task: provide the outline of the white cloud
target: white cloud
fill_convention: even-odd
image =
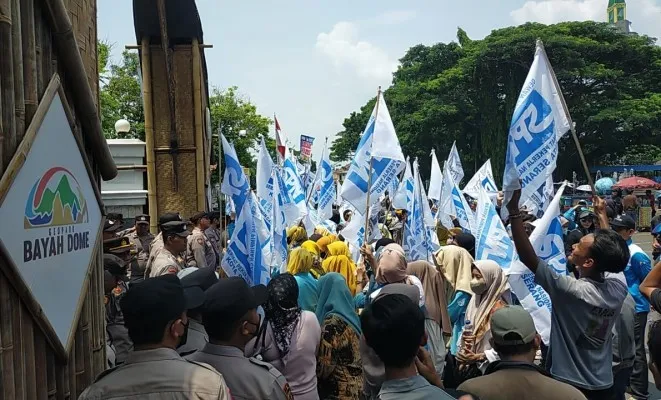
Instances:
[[[385,50],[367,41],[360,40],[358,36],[359,30],[355,23],[344,21],[335,24],[330,32],[318,34],[315,48],[331,59],[336,68],[352,67],[360,77],[381,81],[387,80],[389,84],[393,71],[397,69],[398,62],[389,56]]]
[[[510,16],[517,25],[527,22],[538,22],[548,24],[566,21],[582,21],[589,20],[606,22],[607,18],[606,9],[607,2],[603,0],[529,0],[518,9],[511,11]],[[627,0],[627,19],[632,22],[632,30],[636,32],[654,37],[661,38],[661,0]]]
[[[413,20],[417,15],[416,10],[392,10],[383,13],[369,20],[369,21],[377,24],[388,25],[395,25],[404,23]]]

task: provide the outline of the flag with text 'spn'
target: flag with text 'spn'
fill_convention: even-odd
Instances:
[[[306,193],[304,189],[302,180],[298,170],[297,163],[292,154],[286,148],[285,157],[283,162],[282,177],[284,181],[288,195],[297,211],[296,220],[302,219],[308,212],[308,207],[306,201]],[[287,223],[291,225],[296,221],[287,220]]]
[[[426,260],[433,263],[433,253],[438,249],[430,239],[429,235],[429,223],[433,224],[433,220],[431,220],[431,213],[428,209],[428,203],[425,205],[426,197],[422,188],[422,182],[420,176],[417,158],[413,163],[414,177],[414,186],[412,192],[412,200],[409,215],[406,221],[406,227],[404,233],[404,248],[406,252],[408,261],[413,261]]]
[[[504,204],[508,203],[514,190],[521,188],[521,204],[531,199],[539,209],[543,209],[544,185],[555,169],[558,156],[558,141],[571,127],[571,118],[566,110],[563,97],[541,41],[537,41],[535,56],[513,112],[509,133],[503,184],[505,195]],[[501,209],[506,213],[506,206]]]
[[[432,200],[439,201],[440,199],[442,183],[442,174],[441,170],[440,165],[436,156],[434,148],[431,152],[431,162],[430,179],[428,191],[428,198]]]
[[[244,209],[244,204],[250,193],[250,184],[240,163],[236,152],[233,146],[226,140],[225,136],[221,134],[221,138],[225,159],[225,169],[223,181],[221,185],[221,192],[227,195],[231,198],[236,214],[237,220]]]
[[[382,194],[391,187],[392,182],[403,169],[405,160],[389,112],[382,94],[380,94],[374,109],[359,143],[346,178],[342,186],[341,195],[347,201],[361,214],[365,215],[368,207],[378,201]],[[370,189],[370,205],[367,204],[368,185]]]
[[[327,145],[324,149],[319,167],[318,176],[319,174],[320,185],[317,206],[318,216],[321,221],[324,221],[332,217],[333,213],[333,203],[335,200],[335,183],[333,177],[333,172],[330,160]]]

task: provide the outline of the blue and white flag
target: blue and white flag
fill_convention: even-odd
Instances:
[[[439,214],[442,213],[448,214],[455,217],[464,231],[469,232],[474,232],[476,229],[475,214],[474,214],[462,192],[457,185],[452,179],[452,174],[448,169],[449,163],[445,163],[446,168],[443,174],[443,192],[444,190],[443,200],[446,202],[442,204],[442,209],[439,209]],[[451,225],[445,227],[451,227]],[[447,224],[447,216],[446,219]]]
[[[480,189],[484,190],[489,194],[497,193],[498,191],[493,175],[490,159],[488,159],[480,168],[466,185],[463,190],[463,192],[474,198],[478,197]]]
[[[258,154],[256,174],[256,194],[259,200],[261,208],[263,209],[266,223],[270,228],[273,203],[273,185],[274,187],[273,172],[274,164],[267,149],[263,138],[262,137]]]
[[[434,250],[428,236],[429,220],[426,220],[426,215],[424,204],[422,183],[419,172],[419,168],[417,159],[413,162],[414,178],[413,198],[406,223],[404,242],[404,249],[409,261],[427,260],[433,262],[433,254]],[[431,217],[430,212],[427,217]]]
[[[414,179],[408,158],[407,157],[404,173],[392,200],[392,206],[396,209],[402,209],[410,212],[412,211],[414,196]]]
[[[546,181],[545,185],[539,188],[538,192],[539,196],[536,196],[536,199],[541,199],[541,209],[538,203],[531,198],[522,203],[522,207],[526,209],[528,213],[534,215],[538,218],[542,217],[547,209],[554,195],[554,183],[552,177],[553,176],[549,176]]]
[[[262,254],[261,258],[264,266],[267,266],[272,258],[272,246],[271,238],[272,236],[270,231],[271,227],[270,225],[271,215],[267,215],[255,193],[251,191],[251,202],[250,200],[251,209],[254,219]],[[267,217],[269,221],[267,224]],[[270,269],[266,270],[270,272]]]
[[[508,234],[498,214],[494,205],[485,191],[481,190],[478,196],[478,200],[476,218],[477,223],[476,236],[476,260],[491,260],[495,262],[507,272],[513,261],[518,259],[516,253],[514,244]]]
[[[250,285],[263,284],[267,282],[270,276],[269,271],[263,263],[263,249],[262,242],[265,228],[259,219],[261,213],[254,197],[251,193],[247,179],[234,150],[226,140],[224,136],[221,137],[225,153],[225,161],[226,165],[225,178],[221,186],[223,193],[229,194],[236,207],[236,214],[235,228],[226,252],[221,263],[222,267],[229,276],[239,276],[245,279]]]
[[[440,165],[436,156],[434,148],[431,152],[431,160],[430,181],[428,191],[428,198],[437,202],[440,201],[440,198],[443,179],[441,170]]]
[[[454,183],[458,185],[464,177],[464,172],[458,151],[456,146],[456,142],[454,142],[447,160],[446,166],[447,170],[450,174]]]
[[[317,207],[318,218],[322,221],[324,221],[332,217],[332,208],[336,193],[335,194],[335,189],[332,166],[330,162],[328,147],[326,146],[323,151],[321,160],[319,164],[319,181],[320,186]]]
[[[281,177],[281,172],[278,166],[272,170],[273,181],[280,183],[273,186],[273,194],[272,221],[270,229],[271,237],[271,253],[272,257],[270,261],[271,270],[277,267],[281,273],[286,272],[287,260],[287,243],[286,232],[287,226],[285,208],[286,202],[288,198],[286,191],[285,185]]]
[[[572,126],[571,118],[566,108],[563,97],[541,41],[537,41],[535,57],[515,107],[510,127],[503,183],[503,190],[505,194],[504,204],[508,203],[514,190],[522,188],[521,201],[523,203],[530,199],[539,209],[543,210],[545,183],[555,170],[558,153],[558,141]],[[506,207],[502,207],[503,213],[506,214]]]
[[[382,94],[377,97],[377,102],[356,150],[355,155],[342,187],[341,194],[344,199],[351,203],[360,214],[365,214],[368,207],[377,202],[382,194],[391,187],[392,180],[404,169],[404,158],[389,112]],[[368,187],[370,183],[370,205],[366,204],[367,200]]]
[[[297,212],[296,220],[299,220],[308,214],[308,208],[306,202],[306,193],[303,187],[301,177],[298,171],[296,162],[290,152],[286,148],[285,153],[285,158],[283,164],[282,174],[287,191],[293,205],[295,205]],[[292,224],[296,221],[288,221],[287,222]]]

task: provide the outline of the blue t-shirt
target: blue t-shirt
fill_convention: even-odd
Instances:
[[[648,301],[642,294],[639,289],[639,286],[652,269],[651,260],[641,248],[635,244],[634,245],[630,238],[627,242],[629,247],[630,255],[630,260],[624,272],[627,282],[628,290],[635,302],[635,309],[636,313],[644,313],[650,311],[650,306]]]

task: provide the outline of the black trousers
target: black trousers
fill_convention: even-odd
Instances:
[[[648,312],[644,312],[640,313],[636,313],[634,321],[634,333],[636,348],[636,354],[629,385],[632,396],[638,400],[645,400],[649,398],[648,389],[648,366],[645,348],[645,334]]]

